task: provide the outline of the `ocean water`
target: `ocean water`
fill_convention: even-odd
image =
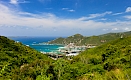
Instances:
[[[49,44],[45,44],[47,42],[55,39],[58,37],[7,37],[13,40],[21,42],[25,45],[31,46],[30,47],[35,49],[41,52],[55,52],[61,47],[63,47],[63,45]],[[45,43],[43,43],[44,41]]]

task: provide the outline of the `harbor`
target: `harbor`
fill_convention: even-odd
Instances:
[[[89,44],[85,46],[86,45],[81,46],[77,46],[73,43],[71,43],[63,47],[59,47],[59,49],[55,51],[49,52],[42,52],[42,53],[47,55],[51,58],[56,60],[57,58],[61,58],[65,56],[66,57],[71,57],[76,56],[83,51],[87,50],[87,49],[96,47],[97,46],[93,44]]]

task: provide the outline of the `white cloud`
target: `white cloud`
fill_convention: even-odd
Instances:
[[[75,10],[67,8],[63,8],[61,9],[67,11],[71,12],[75,12]]]
[[[113,13],[111,11],[107,11],[103,13],[91,14],[87,17],[82,17],[78,19],[81,20],[86,20],[95,18],[100,17],[102,17],[108,14],[109,14]]]
[[[123,29],[126,31],[131,31],[131,29],[127,27]]]
[[[131,7],[128,7],[125,12],[131,12]]]
[[[123,26],[125,26],[129,28],[131,27],[131,21],[127,21],[109,22],[100,22],[92,20],[89,20],[83,21],[84,17],[76,19],[66,19],[60,18],[56,16],[53,14],[49,13],[35,14],[24,12],[20,10],[11,10],[13,9],[4,5],[0,4],[0,34],[5,34],[9,35],[12,34],[17,35],[15,34],[21,35],[25,34],[26,36],[27,34],[34,35],[47,35],[47,34],[51,36],[52,35],[57,35],[55,36],[62,35],[69,35],[74,34],[77,32],[75,31],[81,30],[82,34],[88,34],[88,31],[101,29],[103,31],[102,29],[107,29],[105,30],[110,31],[109,29],[117,30],[118,29],[123,28]],[[107,12],[100,14],[94,17],[103,16],[107,14],[111,14],[111,12]],[[97,31],[96,34],[98,34]],[[87,18],[86,16],[85,19]],[[24,34],[23,32],[24,30]]]
[[[103,29],[103,31],[108,31],[110,29]]]
[[[108,19],[105,18],[100,18],[102,19],[98,19],[104,21]]]
[[[131,15],[126,15],[128,16],[124,16],[124,18],[129,19],[131,19]]]
[[[62,8],[62,10],[68,10],[70,8]]]
[[[118,15],[126,13],[131,12],[131,7],[127,7],[125,11],[126,12],[120,12],[112,14],[113,15]]]
[[[113,13],[110,11],[105,12],[100,14],[90,14],[90,17],[88,18],[93,18],[105,16],[105,15]]]
[[[21,0],[10,0],[10,3],[16,5],[20,3],[31,3],[29,1]]]
[[[120,30],[118,28],[114,28],[112,29],[113,31]]]
[[[18,0],[10,0],[10,3],[13,4],[18,4]]]
[[[82,17],[78,19],[81,21],[88,20],[90,18],[86,17]]]
[[[75,10],[71,9],[72,10],[67,10],[70,12],[75,12]]]
[[[112,15],[119,15],[124,13],[125,12],[121,12],[119,13],[115,13]]]

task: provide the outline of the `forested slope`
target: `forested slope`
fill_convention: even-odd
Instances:
[[[100,45],[111,41],[122,37],[126,37],[131,35],[131,31],[126,32],[114,33],[109,33],[96,36],[84,36],[80,34],[76,34],[72,36],[66,37],[68,38],[63,38],[61,37],[54,40],[47,42],[50,44],[64,44],[65,45],[71,43],[75,43],[75,45],[88,45],[89,44]]]
[[[88,70],[87,74],[83,75],[80,79],[82,79],[86,78],[88,80],[88,79],[92,79],[97,80],[95,79],[106,80],[127,80],[131,79],[131,72],[130,74],[131,70],[131,37],[126,37],[128,38],[121,38],[114,41],[112,41],[110,42],[95,48],[87,50],[82,53],[74,58],[75,63],[80,63],[87,64],[88,68],[87,70]],[[88,75],[88,73],[90,73],[93,75]]]
[[[77,56],[69,60],[67,59],[69,58],[59,59],[55,61],[52,60],[45,55],[38,52],[28,47],[14,41],[8,39],[8,38],[1,36],[0,37],[0,80],[10,80],[8,79],[15,80],[130,80],[131,78],[131,37],[120,38],[116,40],[109,42],[98,47],[91,49],[89,49],[81,53]]]
[[[63,44],[66,45],[64,44],[75,43],[77,45],[79,45],[81,42],[85,37],[80,34],[75,34],[75,35],[67,37],[68,38],[63,38],[61,37],[54,40],[47,42],[50,44]]]
[[[44,67],[49,66],[52,61],[52,60],[45,55],[44,55],[41,53],[31,48],[24,45],[21,44],[23,43],[16,42],[7,38],[3,36],[0,36],[0,80],[9,80],[7,79],[16,80],[25,80],[23,79],[28,80],[35,79],[37,76],[41,74],[41,71]]]

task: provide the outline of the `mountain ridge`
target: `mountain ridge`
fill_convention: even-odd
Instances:
[[[66,38],[62,38],[62,37],[56,39],[48,42],[50,44],[61,44],[66,45],[70,43],[75,43],[75,45],[86,45],[91,44],[100,45],[107,42],[117,39],[122,37],[126,37],[131,35],[131,31],[126,32],[114,33],[109,33],[96,36],[95,35],[93,36],[89,36],[89,37],[81,35],[82,34],[77,34],[70,36]]]

